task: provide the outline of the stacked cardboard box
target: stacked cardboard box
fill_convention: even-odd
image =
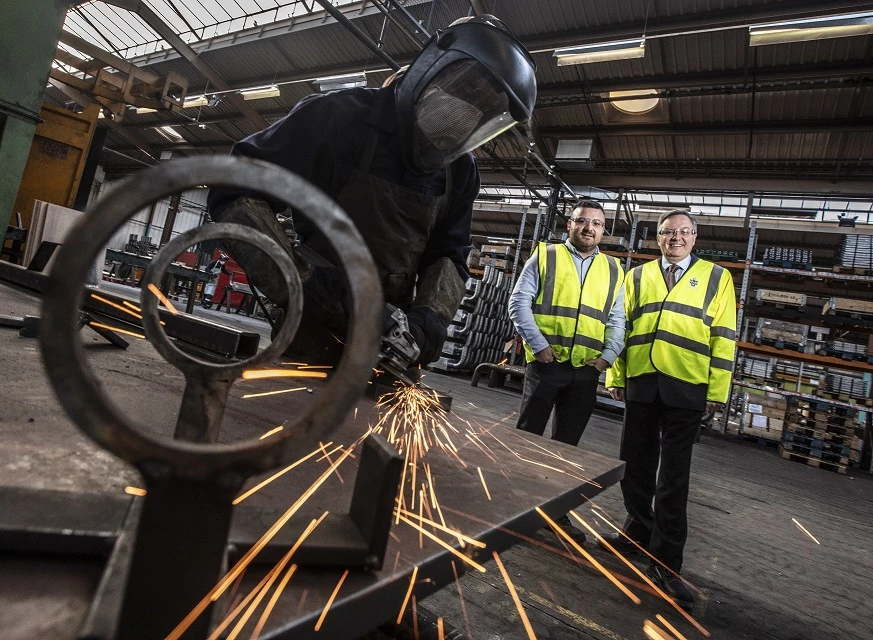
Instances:
[[[776,442],[781,442],[787,408],[786,399],[781,396],[771,397],[749,391],[746,395],[742,435],[757,437]]]

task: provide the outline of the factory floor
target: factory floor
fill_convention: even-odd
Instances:
[[[705,434],[695,448],[689,504],[689,532],[683,575],[701,592],[693,618],[715,638],[796,640],[826,638],[873,639],[869,602],[873,593],[873,476],[851,471],[846,476],[780,459],[774,450]],[[650,619],[663,628],[658,614],[686,638],[704,637],[699,629],[653,595],[631,569],[597,549],[590,537],[584,548],[642,600],[635,604],[575,551],[571,553],[551,534],[544,531],[500,554],[537,639],[605,638],[616,639],[644,638],[643,622]],[[0,329],[0,353],[5,366],[0,424],[0,487],[23,487],[67,491],[118,492],[140,481],[137,473],[88,441],[63,414],[41,369],[38,341],[19,337],[13,329]],[[19,559],[0,554],[0,636],[7,640],[70,638],[81,622],[101,571],[91,563],[72,580],[69,565],[46,557],[42,566],[30,560],[31,574],[22,574]],[[506,584],[492,562],[487,573],[466,574],[458,582],[420,602],[454,627],[480,640],[529,638]],[[153,399],[181,382],[181,374],[142,357],[140,341],[124,352],[101,346],[101,338],[82,332],[90,358],[114,401],[147,424],[174,424],[175,407]],[[471,388],[469,377],[428,373],[424,381],[436,390],[452,392],[454,417],[513,424],[521,395],[514,389]],[[254,437],[281,422],[265,408],[251,409],[238,403],[230,408],[226,417],[228,438],[233,441]],[[579,447],[617,458],[621,429],[620,417],[596,411]],[[38,314],[38,300],[0,285],[0,315]],[[624,515],[619,487],[608,488],[595,502],[601,513],[618,522]],[[576,512],[600,532],[609,529],[587,504]],[[231,315],[232,321],[268,336],[269,329],[263,321]],[[215,314],[197,309],[198,317]]]

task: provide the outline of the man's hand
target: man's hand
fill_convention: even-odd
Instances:
[[[707,401],[706,405],[706,409],[705,413],[710,414],[714,414],[714,413],[723,411],[725,405],[722,403]]]
[[[611,366],[609,362],[602,358],[598,357],[584,362],[585,366],[592,366],[596,368],[601,373]]]
[[[552,363],[555,359],[555,354],[551,346],[549,346],[535,354],[535,357],[538,362],[545,363]]]
[[[620,401],[625,401],[625,388],[611,387],[607,389],[613,400]]]

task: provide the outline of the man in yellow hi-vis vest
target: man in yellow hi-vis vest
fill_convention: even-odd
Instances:
[[[625,279],[625,308],[628,326],[625,350],[607,373],[606,383],[613,397],[626,403],[620,458],[627,463],[621,487],[628,516],[623,530],[627,537],[646,549],[662,564],[651,563],[647,575],[682,606],[692,608],[694,596],[679,576],[687,533],[686,509],[693,446],[703,414],[722,409],[728,398],[736,337],[736,305],[733,281],[728,270],[690,254],[697,238],[697,223],[687,212],[674,210],[661,215],[657,225],[658,242],[663,257],[632,269]],[[615,533],[606,539],[621,552],[631,554],[638,549],[624,537]]]
[[[542,436],[554,408],[553,439],[576,446],[593,411],[600,374],[616,359],[623,346],[624,334],[623,271],[617,259],[601,253],[597,247],[604,233],[605,217],[601,204],[593,201],[583,201],[574,208],[567,224],[568,238],[563,245],[540,244],[524,266],[509,301],[509,315],[523,340],[527,363],[518,428]],[[570,528],[577,539],[583,537],[564,515],[560,524]]]

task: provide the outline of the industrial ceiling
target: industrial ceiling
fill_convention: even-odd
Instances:
[[[873,34],[750,47],[750,26],[864,12],[873,9],[871,2],[796,0],[791,2],[767,0],[432,0],[369,0],[333,3],[390,58],[402,64],[410,61],[428,34],[472,12],[488,11],[500,17],[533,53],[538,67],[538,103],[531,126],[522,133],[506,134],[477,154],[485,185],[518,185],[521,177],[546,195],[556,177],[575,190],[620,190],[798,193],[873,197],[873,89]],[[227,153],[231,143],[282,117],[301,97],[318,90],[314,78],[364,71],[369,87],[379,86],[391,72],[382,57],[370,50],[312,0],[239,0],[233,1],[115,0],[83,2],[68,13],[66,29],[162,77],[174,72],[189,80],[188,95],[218,95],[218,104],[144,114],[131,110],[118,122],[111,122],[101,161],[110,177],[127,174],[164,156]],[[559,66],[553,52],[558,48],[645,37],[645,54],[640,58]],[[658,98],[650,112],[634,115],[617,109],[613,91]],[[590,158],[556,159],[559,141],[590,141]],[[235,90],[275,85],[280,89],[278,97],[243,101]],[[69,96],[52,87],[48,96],[59,103],[69,102]]]

